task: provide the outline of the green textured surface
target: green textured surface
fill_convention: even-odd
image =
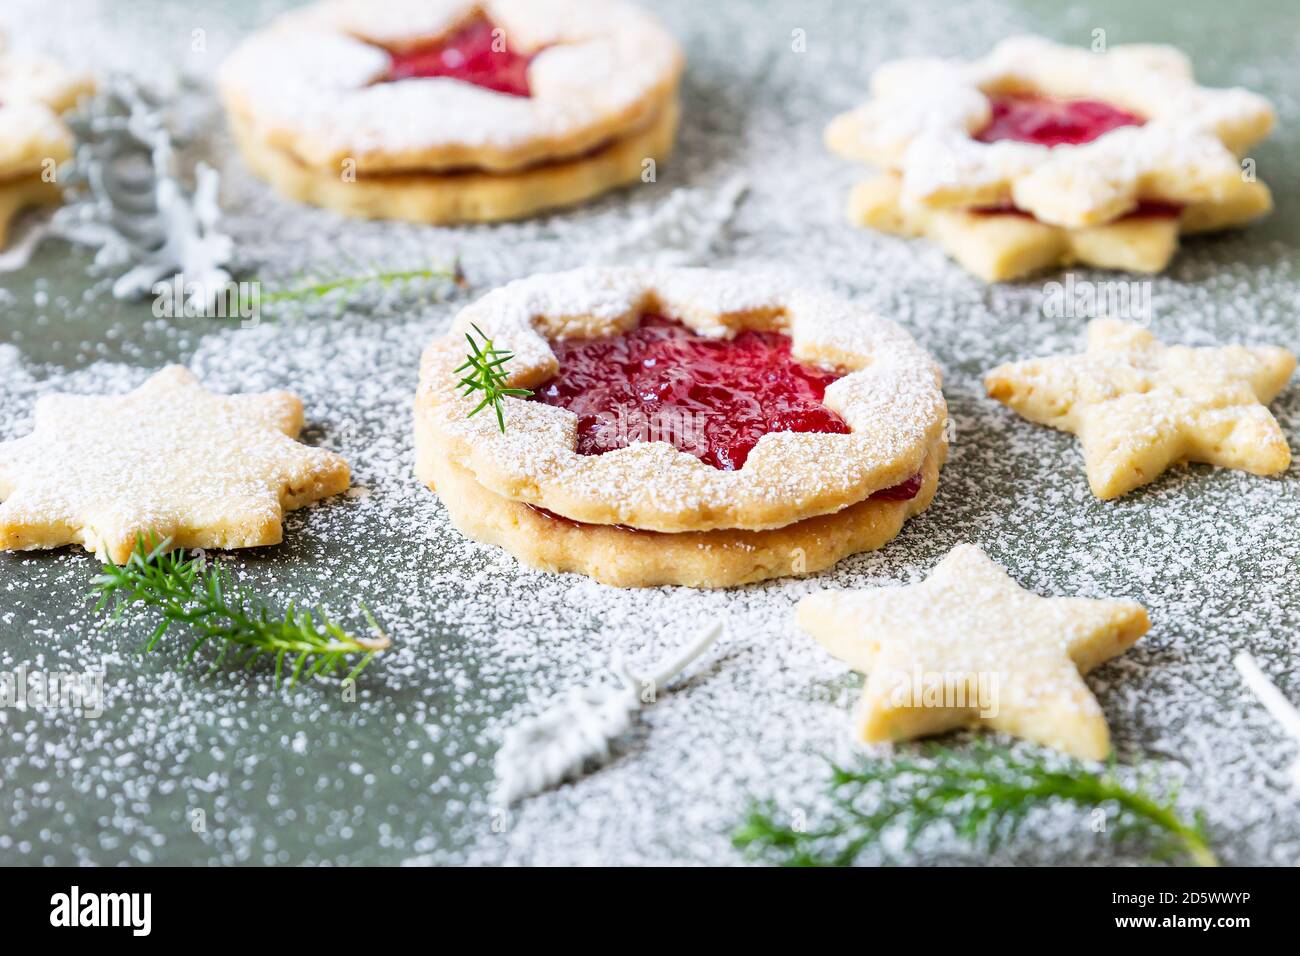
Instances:
[[[842,744],[854,682],[794,636],[784,617],[801,584],[707,596],[672,591],[602,596],[576,585],[573,596],[490,555],[457,547],[436,506],[402,471],[367,472],[377,448],[402,451],[419,345],[448,319],[449,307],[399,301],[286,324],[253,350],[219,321],[155,322],[147,304],[115,302],[88,269],[90,253],[52,243],[21,273],[0,276],[0,343],[17,347],[29,377],[0,382],[0,440],[16,437],[42,380],[95,389],[194,354],[218,386],[290,387],[304,392],[313,424],[306,438],[348,454],[373,500],[337,502],[291,517],[283,546],[231,558],[245,579],[278,595],[325,601],[344,614],[362,596],[403,646],[366,674],[355,706],[326,684],[278,694],[255,675],[186,671],[175,648],[138,661],[143,626],[97,626],[82,593],[95,567],[84,554],[0,555],[0,668],[84,666],[107,654],[110,706],[97,722],[39,713],[0,715],[0,862],[463,862],[735,862],[725,832],[751,792],[800,802],[819,789],[816,752]],[[1233,649],[1249,646],[1296,698],[1297,472],[1263,490],[1256,479],[1196,468],[1110,507],[1085,497],[1074,441],[1015,421],[978,397],[978,375],[992,363],[1070,345],[1079,324],[1041,316],[1041,281],[990,291],[923,246],[860,233],[842,224],[839,206],[854,174],[820,147],[823,122],[854,102],[873,66],[896,53],[978,54],[1013,27],[1083,44],[1099,26],[1113,43],[1159,40],[1185,49],[1206,85],[1248,84],[1279,104],[1281,128],[1253,153],[1278,202],[1275,215],[1244,235],[1193,241],[1154,289],[1160,335],[1297,345],[1300,114],[1296,101],[1300,8],[1294,1],[963,5],[884,3],[697,4],[668,0],[656,5],[687,48],[686,111],[680,151],[659,186],[711,185],[740,167],[753,189],[716,261],[729,266],[775,265],[864,300],[901,320],[943,363],[959,437],[937,503],[884,553],[844,563],[835,584],[902,580],[925,570],[957,540],[977,540],[1038,591],[1130,594],[1151,605],[1158,625],[1149,643],[1095,681],[1124,757],[1169,761],[1195,801],[1207,805],[1229,862],[1291,863],[1300,849],[1292,803],[1279,772],[1293,751],[1241,695],[1228,663]],[[583,679],[604,628],[673,616],[685,621],[719,614],[751,637],[719,655],[610,771],[529,806],[501,833],[486,796],[497,722],[533,690]],[[285,281],[307,266],[328,274],[356,258],[400,265],[459,252],[480,289],[541,268],[581,264],[598,242],[620,228],[625,204],[643,212],[659,198],[625,193],[539,224],[458,230],[348,225],[325,213],[290,209],[243,175],[210,111],[193,150],[222,166],[231,231],[263,273]],[[0,26],[54,48],[83,50],[85,64],[146,62],[207,74],[220,51],[276,5],[230,2],[219,12],[179,3],[17,2],[0,11]],[[1006,859],[1107,862],[1107,846],[1080,845],[1050,820]],[[186,61],[191,29],[206,29],[211,60]],[[1276,408],[1293,437],[1298,406],[1294,386]],[[370,357],[329,347],[334,335],[376,345]],[[920,862],[963,858],[943,843],[917,853]],[[809,32],[803,59],[788,53],[793,28]],[[368,361],[383,391],[367,398]]]

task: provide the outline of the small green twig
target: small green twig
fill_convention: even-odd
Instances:
[[[354,678],[377,653],[387,649],[391,643],[364,605],[361,610],[376,636],[353,637],[321,610],[298,610],[292,602],[284,612],[273,611],[266,602],[234,583],[219,564],[185,556],[185,551],[172,548],[170,539],[141,536],[127,562],[119,567],[108,562],[93,582],[96,612],[112,608],[115,618],[129,605],[140,604],[157,612],[161,618],[141,652],[151,652],[175,624],[188,627],[194,637],[185,659],[190,662],[203,646],[212,642],[220,646],[212,668],[220,666],[231,652],[245,668],[265,656],[275,657],[275,683],[278,688],[285,665],[290,669],[290,687],[300,678],[333,673],[359,654],[360,658],[347,675]]]
[[[493,406],[500,431],[505,432],[503,397],[528,397],[534,393],[529,389],[506,387],[507,375],[504,369],[505,364],[513,358],[513,353],[495,348],[493,341],[475,325],[470,326],[482,340],[482,344],[477,343],[471,333],[465,333],[470,348],[466,362],[454,370],[455,374],[466,373],[457,383],[465,389],[463,394],[468,396],[477,391],[483,392],[484,398],[466,417],[471,417],[489,405]]]
[[[1106,814],[1106,833],[1119,842],[1132,837],[1144,841],[1153,858],[1186,859],[1198,866],[1217,866],[1200,817],[1192,824],[1178,816],[1172,794],[1158,795],[1122,784],[1112,766],[1100,773],[1074,761],[1019,756],[1005,749],[979,745],[968,751],[932,747],[927,759],[861,760],[854,770],[833,766],[831,789],[832,807],[826,820],[816,829],[777,822],[778,810],[770,803],[754,805],[733,836],[733,843],[756,858],[785,865],[852,865],[867,848],[880,847],[885,832],[901,832],[906,847],[922,832],[933,827],[946,827],[963,840],[991,851],[1013,838],[1032,812],[1061,801]]]
[[[337,292],[352,293],[364,288],[375,286],[383,288],[422,282],[438,282],[449,283],[461,289],[469,287],[458,260],[449,267],[436,267],[417,269],[384,271],[376,270],[360,274],[307,283],[290,288],[261,292],[260,303],[263,307],[286,303],[319,300]]]

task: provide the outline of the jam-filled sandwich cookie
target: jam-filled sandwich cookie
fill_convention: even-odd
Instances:
[[[793,290],[771,277],[700,269],[650,270],[614,268],[541,275],[510,283],[462,310],[447,333],[424,352],[415,410],[417,474],[442,497],[454,524],[472,538],[502,546],[529,565],[551,571],[575,571],[612,585],[721,587],[820,570],[850,554],[881,547],[932,500],[946,452],[946,408],[935,363],[900,326],[835,297]],[[502,398],[502,424],[490,413],[471,414],[484,396],[461,388],[468,336],[491,339],[507,386],[533,393]]]
[[[286,14],[246,40],[222,66],[219,86],[237,140],[247,164],[285,196],[354,216],[440,223],[506,220],[576,203],[640,178],[651,163],[670,154],[678,121],[677,90],[684,60],[678,44],[651,15],[621,0],[392,0],[382,4],[351,0],[329,0]]]
[[[30,206],[61,202],[61,193],[54,174],[58,165],[71,157],[74,145],[73,135],[58,115],[72,107],[81,96],[91,91],[92,83],[88,77],[66,70],[54,61],[7,53],[0,35],[0,250],[4,247],[10,222],[17,213]]]
[[[828,146],[840,156],[874,165],[880,172],[853,190],[848,209],[853,222],[887,232],[933,239],[967,269],[986,281],[1007,280],[1070,263],[1141,272],[1161,272],[1177,249],[1180,234],[1219,230],[1251,221],[1272,209],[1271,195],[1243,153],[1270,131],[1275,114],[1266,99],[1243,89],[1207,89],[1196,85],[1188,59],[1174,47],[1124,44],[1098,54],[1031,36],[1002,41],[985,59],[967,62],[928,58],[905,59],[884,65],[872,75],[871,101],[834,119],[825,133]]]

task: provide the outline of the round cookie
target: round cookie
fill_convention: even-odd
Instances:
[[[517,280],[466,307],[425,353],[415,405],[416,474],[442,497],[454,524],[472,538],[503,547],[529,565],[551,571],[575,571],[612,585],[722,587],[819,571],[850,554],[881,547],[932,500],[946,452],[946,410],[934,361],[898,326],[840,298],[797,290],[770,276],[699,269],[590,268]],[[467,387],[466,350],[492,370],[500,392],[488,413],[481,387]]]
[[[436,444],[492,492],[589,524],[615,524],[668,533],[720,529],[766,530],[841,509],[901,483],[918,472],[947,419],[938,368],[930,357],[901,327],[838,297],[800,291],[766,275],[692,269],[589,268],[522,279],[492,292],[460,311],[450,332],[430,345],[423,357],[415,408]],[[477,329],[513,355],[506,372],[509,387],[534,389],[556,374],[559,365],[548,339],[581,339],[629,333],[650,313],[670,317],[695,336],[726,340],[753,331],[784,336],[792,361],[838,371],[818,403],[842,419],[841,434],[784,428],[766,429],[747,454],[743,469],[721,470],[667,441],[637,441],[597,454],[579,453],[579,418],[566,408],[518,398],[504,398],[505,432],[489,415],[471,416],[479,398],[462,395],[459,367],[466,359],[466,333]]]
[[[896,537],[906,520],[926,509],[933,498],[948,447],[941,437],[935,441],[922,466],[920,487],[915,496],[903,501],[867,499],[837,513],[810,518],[784,527],[765,531],[717,530],[668,534],[604,525],[587,525],[552,516],[523,503],[497,496],[475,481],[472,474],[444,456],[416,424],[417,474],[442,500],[454,525],[470,538],[504,548],[527,565],[544,571],[581,573],[603,584],[621,587],[676,585],[700,588],[725,588],[769,579],[820,572],[852,554],[878,549]]]
[[[243,42],[222,66],[219,88],[240,148],[251,168],[286,195],[352,215],[438,223],[501,220],[582,201],[616,186],[639,180],[649,163],[669,156],[677,125],[677,89],[684,61],[679,46],[652,16],[621,0],[397,0],[381,5],[351,0],[327,0],[282,16]]]

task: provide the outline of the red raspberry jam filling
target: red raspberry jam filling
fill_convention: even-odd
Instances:
[[[870,500],[879,500],[895,502],[911,500],[917,496],[921,489],[924,479],[923,472],[917,472],[898,485],[879,490],[870,496]]]
[[[571,410],[578,416],[578,453],[586,455],[602,454],[638,441],[665,440],[720,470],[739,470],[763,434],[782,431],[844,434],[851,431],[841,417],[821,403],[825,390],[839,375],[799,364],[791,358],[789,337],[775,332],[745,331],[728,340],[700,336],[680,323],[657,315],[648,315],[631,332],[594,339],[566,339],[551,343],[560,365],[558,374],[537,389],[532,399]]]
[[[1175,218],[1181,215],[1184,207],[1178,203],[1153,200],[1139,200],[1136,207],[1116,221],[1147,217],[1154,218]],[[979,215],[1015,215],[1034,218],[1032,214],[1010,203],[1004,203],[999,205],[991,206],[974,207],[970,211]]]
[[[1143,118],[1100,101],[1080,99],[1076,100],[1058,99],[1044,96],[1018,95],[991,95],[992,118],[988,124],[974,135],[975,140],[986,143],[1008,140],[1049,146],[1086,144],[1117,128],[1144,125]]]
[[[400,51],[391,51],[390,80],[427,77],[448,77],[506,94],[523,97],[530,96],[527,72],[531,57],[515,52],[505,40],[505,35],[487,18],[479,17],[439,40]]]
[[[1175,218],[1181,215],[1184,206],[1178,203],[1153,200],[1140,200],[1136,208],[1122,218],[1150,217],[1155,218]]]

